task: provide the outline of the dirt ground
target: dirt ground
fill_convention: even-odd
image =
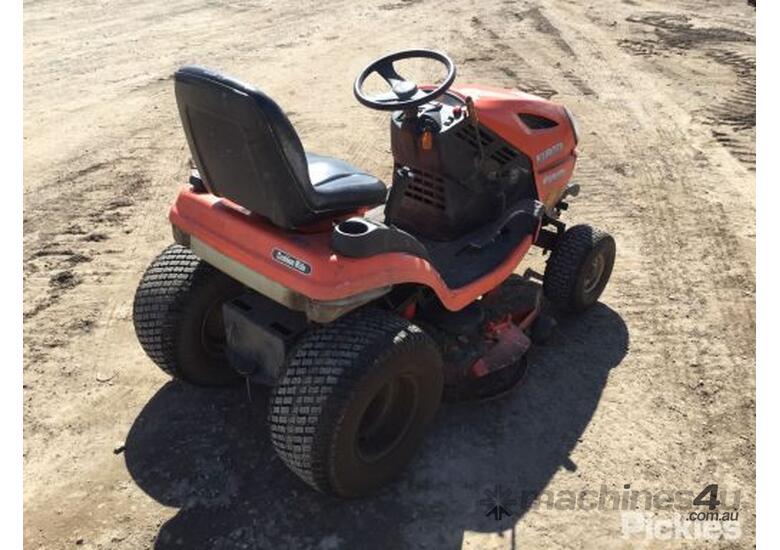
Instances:
[[[24,531],[27,548],[450,548],[597,548],[703,546],[694,542],[621,537],[621,511],[550,509],[543,499],[521,499],[521,494],[610,490],[699,491],[712,482],[739,495],[740,540],[723,546],[753,547],[755,523],[755,286],[755,9],[738,0],[569,0],[553,1],[400,0],[303,2],[174,0],[25,0],[24,5],[24,301]],[[435,47],[450,53],[458,65],[460,83],[479,82],[522,89],[564,103],[579,117],[583,133],[575,179],[584,187],[565,219],[599,225],[617,237],[619,259],[601,305],[582,317],[563,320],[554,344],[533,351],[529,382],[508,398],[486,404],[443,407],[421,453],[397,482],[362,502],[342,502],[314,493],[290,474],[272,452],[263,421],[264,396],[258,389],[250,405],[243,390],[205,391],[170,382],[142,352],[134,337],[130,315],[134,289],[146,265],[171,239],[165,211],[188,172],[188,154],[175,107],[170,75],[180,64],[199,61],[261,86],[287,110],[307,148],[346,159],[388,181],[391,169],[387,116],[361,107],[352,97],[351,82],[365,63],[383,53],[414,46]],[[486,516],[481,499],[499,484],[512,514],[498,521]]]

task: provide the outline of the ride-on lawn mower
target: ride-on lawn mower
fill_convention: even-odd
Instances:
[[[612,272],[616,246],[611,236],[583,224],[566,229],[559,216],[579,187],[569,183],[575,163],[578,134],[575,119],[566,108],[526,93],[477,85],[452,88],[457,70],[448,56],[432,50],[409,50],[388,55],[369,64],[355,80],[354,93],[360,104],[390,113],[393,172],[389,193],[382,181],[341,160],[307,152],[280,106],[257,89],[201,67],[187,66],[175,73],[175,95],[194,165],[188,186],[181,190],[169,213],[175,242],[157,257],[144,274],[135,296],[133,316],[136,333],[145,352],[164,372],[194,385],[219,386],[243,381],[272,385],[268,418],[273,447],[290,469],[316,489],[344,497],[360,496],[389,480],[409,461],[442,400],[484,399],[507,392],[524,378],[530,342],[550,332],[551,318],[539,313],[543,297],[560,310],[581,311],[596,303]],[[397,74],[394,62],[417,58],[437,61],[447,69],[439,85],[421,87]],[[550,252],[541,285],[513,273],[533,244]],[[391,87],[388,92],[371,96],[364,91],[365,80],[376,72]]]

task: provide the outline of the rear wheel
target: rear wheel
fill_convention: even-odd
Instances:
[[[368,493],[396,475],[412,457],[440,403],[443,383],[441,358],[436,343],[417,326],[404,319],[382,310],[366,309],[348,315],[305,336],[292,353],[282,376],[272,394],[269,418],[272,442],[278,454],[291,470],[315,489],[343,497],[355,497]]]
[[[197,385],[208,386],[224,386],[239,380],[239,375],[228,365],[225,354],[226,339],[222,315],[222,304],[242,292],[242,285],[194,255],[188,248],[174,244],[164,250],[148,267],[137,289],[133,306],[133,321],[137,337],[146,354],[167,374]]]
[[[544,277],[544,292],[547,299],[562,310],[574,312],[582,311],[596,303],[608,282],[614,265],[616,249],[614,239],[607,233],[587,225],[576,225],[567,230],[551,254],[546,266]]]

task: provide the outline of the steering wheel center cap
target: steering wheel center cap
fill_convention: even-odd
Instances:
[[[407,99],[415,95],[418,89],[415,83],[410,81],[401,81],[393,84],[392,89],[394,93],[398,98],[403,99]]]

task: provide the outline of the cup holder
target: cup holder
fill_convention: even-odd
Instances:
[[[336,230],[343,235],[352,236],[359,236],[367,234],[374,227],[362,219],[350,219],[341,222],[336,226]]]
[[[412,236],[398,228],[390,227],[382,223],[358,217],[354,217],[337,223],[331,234],[331,247],[337,253],[347,257],[362,258],[389,252],[401,252],[428,259],[428,253],[424,246]]]

